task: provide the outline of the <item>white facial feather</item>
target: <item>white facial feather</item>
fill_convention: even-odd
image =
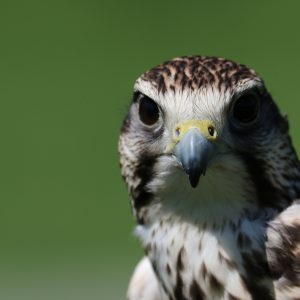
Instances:
[[[176,124],[185,120],[197,119],[195,120],[207,119],[213,122],[219,134],[222,135],[224,127],[226,124],[228,116],[228,111],[226,110],[230,105],[233,100],[233,96],[237,97],[246,91],[255,88],[260,89],[263,84],[259,81],[248,79],[241,80],[234,90],[226,90],[223,88],[220,89],[214,85],[201,88],[196,90],[186,89],[173,91],[169,89],[164,93],[159,93],[156,87],[150,82],[141,78],[136,81],[134,88],[135,91],[139,91],[151,98],[160,106],[165,115],[164,118],[166,133],[171,139]]]
[[[235,218],[241,214],[246,207],[252,204],[246,203],[246,198],[251,198],[248,193],[254,193],[254,188],[249,181],[247,170],[242,161],[226,146],[226,142],[222,141],[222,134],[228,135],[226,127],[228,113],[226,109],[232,100],[233,92],[221,90],[213,86],[194,91],[187,89],[180,92],[168,90],[163,94],[157,92],[156,88],[148,81],[140,79],[135,83],[135,88],[155,100],[164,112],[164,135],[157,145],[157,149],[151,149],[155,153],[161,153],[161,147],[166,148],[171,141],[176,124],[185,120],[196,119],[208,119],[213,122],[220,137],[218,153],[209,166],[205,177],[200,178],[199,186],[195,189],[191,189],[186,175],[174,157],[163,156],[158,159],[154,169],[155,176],[147,185],[147,189],[156,196],[156,200],[153,204],[157,207],[152,209],[153,215],[157,219],[161,218],[156,214],[166,212],[161,209],[160,201],[164,202],[163,206],[172,207],[171,214],[178,213],[181,217],[185,215],[198,220],[207,220],[220,223],[227,219]],[[235,94],[239,95],[245,91],[261,84],[253,80],[246,80],[236,88]],[[151,147],[156,146],[152,143]],[[181,201],[183,196],[185,200]]]

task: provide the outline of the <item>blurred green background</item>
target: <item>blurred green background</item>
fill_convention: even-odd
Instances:
[[[70,0],[38,1],[0,1],[0,120],[1,124],[0,251],[0,300],[49,299],[61,300],[124,299],[128,281],[135,265],[142,255],[138,242],[132,234],[134,223],[130,210],[128,194],[119,174],[117,146],[120,124],[130,101],[134,80],[147,69],[174,56],[196,54],[224,56],[252,66],[262,75],[282,110],[289,115],[295,147],[300,150],[300,120],[298,116],[300,104],[298,97],[300,60],[299,17],[300,1],[294,1],[121,1]]]

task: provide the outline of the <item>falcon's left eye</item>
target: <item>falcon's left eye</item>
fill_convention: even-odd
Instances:
[[[259,100],[257,96],[254,94],[251,93],[243,95],[236,100],[232,108],[232,116],[235,122],[237,122],[242,125],[246,125],[251,124],[257,119],[259,111]]]
[[[150,126],[154,125],[159,119],[159,109],[157,105],[153,100],[146,96],[143,96],[139,101],[139,113],[140,119],[145,125]]]

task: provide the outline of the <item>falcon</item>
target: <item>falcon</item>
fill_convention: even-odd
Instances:
[[[121,172],[129,191],[133,213],[137,221],[136,233],[141,240],[145,256],[136,268],[130,283],[127,296],[129,300],[136,300],[265,299],[300,299],[300,200],[300,165],[288,132],[288,121],[280,112],[259,75],[251,68],[222,58],[199,56],[187,56],[173,59],[157,66],[139,77],[134,86],[133,99],[122,126],[119,142]]]

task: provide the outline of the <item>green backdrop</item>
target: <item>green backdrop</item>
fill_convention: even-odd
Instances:
[[[0,247],[0,300],[25,299],[38,300],[51,299],[60,300],[125,299],[125,290],[134,266],[142,255],[138,242],[132,233],[134,222],[130,211],[128,194],[120,176],[118,162],[117,143],[120,125],[131,98],[133,81],[143,72],[162,61],[180,55],[199,54],[223,56],[252,66],[262,75],[282,110],[288,113],[296,149],[300,147],[299,95],[300,40],[299,35],[299,1],[179,1],[175,0],[153,1],[54,0],[26,1],[0,0],[0,121],[1,125]]]

